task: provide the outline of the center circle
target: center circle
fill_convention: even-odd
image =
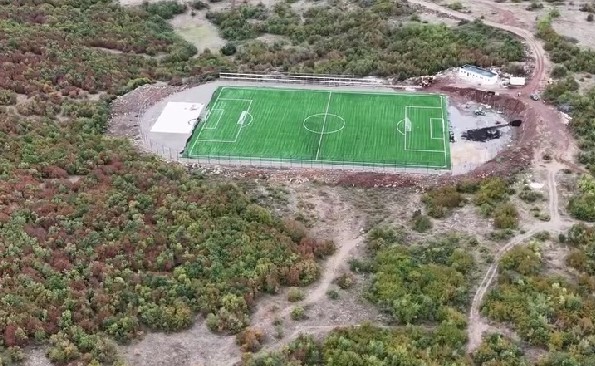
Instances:
[[[309,116],[304,120],[303,125],[305,129],[313,133],[325,135],[335,133],[340,131],[344,128],[345,124],[345,120],[341,117],[333,114],[324,113],[320,113]]]

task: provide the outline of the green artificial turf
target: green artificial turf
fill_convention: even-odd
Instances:
[[[183,153],[188,158],[266,161],[281,161],[300,164],[336,164],[408,167],[424,167],[438,169],[450,169],[449,134],[445,99],[442,95],[430,94],[297,89],[254,87],[219,87],[207,107],[207,113],[197,125]]]

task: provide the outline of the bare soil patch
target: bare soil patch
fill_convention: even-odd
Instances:
[[[226,42],[220,35],[217,27],[208,20],[206,18],[206,11],[197,11],[193,17],[191,11],[178,15],[171,20],[170,23],[175,31],[188,42],[194,45],[200,53],[208,49],[212,52],[218,53],[220,48],[224,46]]]
[[[236,345],[234,336],[220,336],[213,333],[206,327],[202,321],[197,321],[190,330],[170,334],[158,333],[149,333],[140,341],[129,346],[124,346],[120,348],[123,357],[130,366],[168,366],[172,365],[189,366],[227,366],[232,365],[234,360],[239,358],[240,351]]]
[[[560,17],[555,19],[552,23],[554,30],[561,35],[577,40],[581,47],[595,49],[595,23],[586,21],[588,13],[579,11],[579,7],[584,1],[571,2],[566,2],[562,5],[557,7],[560,13]]]

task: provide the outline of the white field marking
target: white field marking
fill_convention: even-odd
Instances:
[[[195,145],[198,141],[202,142],[221,143],[236,143],[240,134],[242,131],[242,129],[252,123],[254,117],[249,113],[253,100],[245,99],[237,99],[221,98],[217,97],[216,102],[220,100],[226,101],[238,101],[249,102],[248,109],[240,113],[248,115],[252,118],[251,119],[249,124],[239,124],[240,126],[233,139],[200,139],[200,133],[206,128],[204,123],[202,127],[197,138],[192,147],[193,150]]]
[[[445,149],[441,150],[437,150],[415,149],[409,149],[407,146],[407,133],[405,133],[405,145],[404,150],[407,151],[421,152],[440,153],[444,153],[446,156],[446,152]],[[409,113],[409,108],[413,108],[436,109],[441,109],[443,114],[444,112],[442,107],[420,106],[406,106],[405,109],[405,120],[409,119],[408,115]],[[405,132],[407,132],[407,129],[405,129]]]
[[[312,115],[311,115],[305,118],[303,122],[303,128],[310,132],[317,134],[330,134],[342,131],[345,127],[345,119],[340,116],[334,114],[324,113],[320,113]],[[306,121],[311,118],[314,117],[321,116],[324,115],[325,117],[330,116],[336,117],[342,121],[343,123],[342,127],[338,129],[331,131],[324,131],[324,132],[312,130],[306,126]]]
[[[305,160],[277,158],[272,158],[248,156],[217,155],[194,155],[190,158],[196,159],[207,158],[229,161],[230,160],[250,160],[266,162],[281,162],[307,164],[333,164],[346,165],[346,163],[356,166],[368,166],[391,167],[404,168],[402,169],[413,168],[427,168],[438,169],[447,168],[447,165],[404,165],[400,166],[396,164],[388,164],[369,162],[364,162],[352,161],[348,162],[344,161],[326,160]]]
[[[322,140],[324,136],[325,129],[327,116],[328,116],[328,111],[330,106],[330,102],[332,94],[332,92],[329,92],[324,118],[323,123],[322,132],[321,130],[320,135],[317,152],[315,159],[316,161],[318,160],[321,146]]]
[[[202,123],[198,132],[196,139],[192,145],[190,149],[190,151],[193,151],[195,147],[195,146],[199,140],[201,134],[204,130],[206,123]],[[216,105],[225,87],[222,87],[220,92],[215,100],[213,104],[213,108]],[[208,113],[209,115],[210,113],[210,109]]]
[[[244,122],[242,124],[243,127],[246,127],[252,124],[253,118],[253,117],[249,112],[245,111],[243,112],[250,118],[248,123]]]
[[[445,96],[441,96],[442,108],[442,119],[443,139],[444,160],[445,167],[446,165],[447,167],[447,158],[446,133],[449,133],[445,130],[445,124],[446,118],[445,120],[444,112],[446,108],[446,101]]]
[[[444,120],[441,118],[430,118],[429,123],[430,121],[430,138],[434,140],[444,140]],[[442,127],[442,132],[441,136],[437,137],[434,136],[433,125],[435,124],[431,123],[435,120],[437,120],[441,121]]]
[[[405,135],[405,134],[402,130],[401,132],[400,126],[403,124],[404,120],[401,120],[397,122],[396,127],[397,132],[403,135]]]
[[[203,129],[208,130],[212,130],[217,129],[219,123],[223,114],[224,114],[225,110],[226,109],[217,108],[215,109],[209,110],[208,114],[205,118],[205,124],[203,128]],[[215,111],[220,111],[219,116],[214,126],[210,127],[207,127],[207,121],[209,116]]]

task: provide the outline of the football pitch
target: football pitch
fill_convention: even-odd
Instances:
[[[265,87],[218,87],[206,109],[206,113],[196,126],[183,154],[186,158],[222,160],[241,160],[310,164],[336,164],[370,166],[412,167],[436,169],[450,169],[449,132],[445,96],[433,94],[297,89]]]

